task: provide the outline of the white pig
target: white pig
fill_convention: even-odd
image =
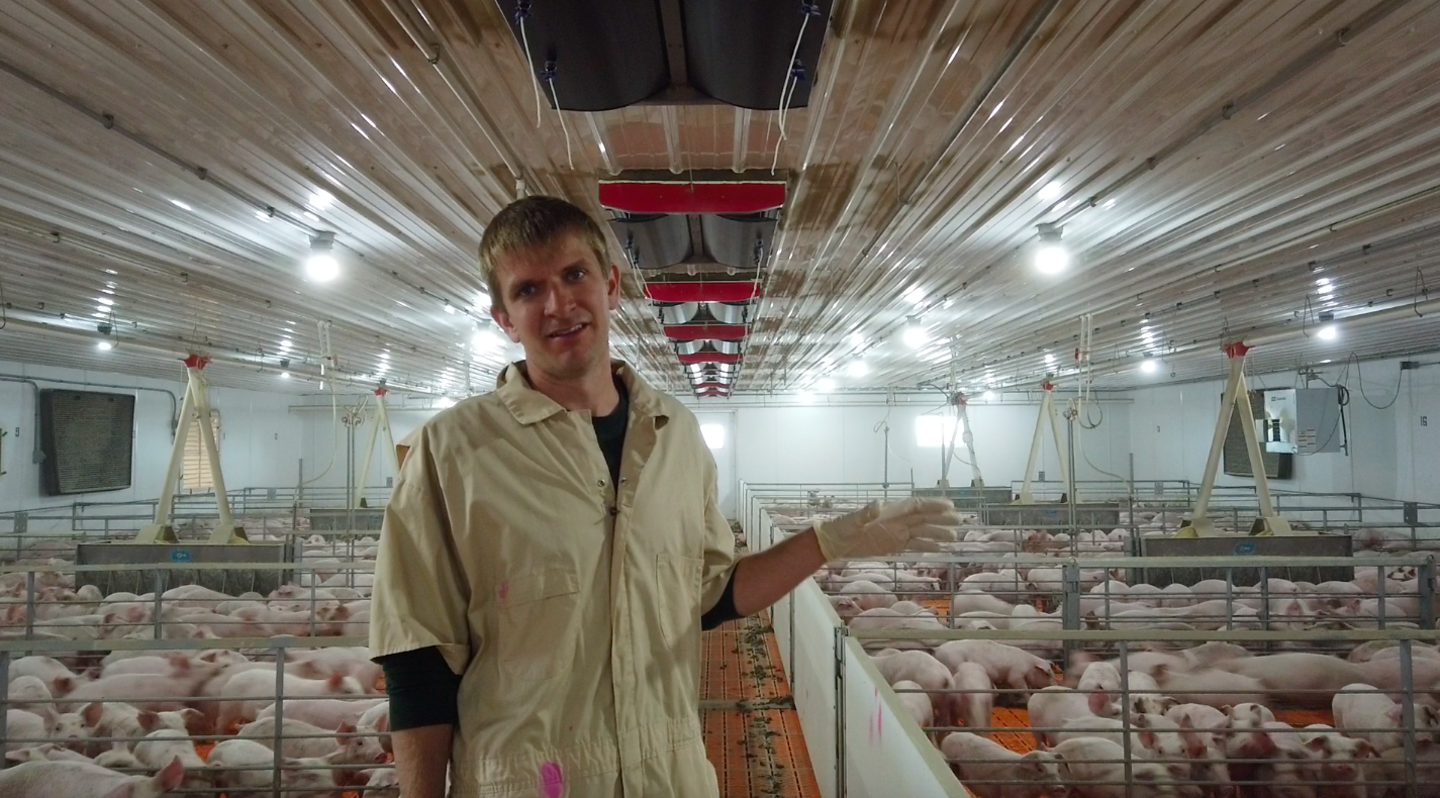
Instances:
[[[275,672],[269,668],[241,672],[228,680],[220,693],[225,700],[220,709],[216,729],[223,734],[239,722],[248,722],[256,719],[260,711],[274,702],[277,685]],[[333,674],[325,680],[313,680],[287,674],[283,678],[283,694],[288,697],[324,697],[338,695],[363,695],[365,690],[355,678]]]
[[[974,662],[984,667],[993,684],[1019,690],[1042,688],[1054,684],[1053,670],[1050,662],[1013,646],[985,640],[952,640],[940,645],[935,651],[935,657],[953,671],[963,662]]]
[[[28,762],[0,772],[0,794],[8,798],[109,798],[157,798],[178,787],[184,778],[184,769],[179,761],[172,761],[153,777],[124,775],[93,764],[70,761]]]
[[[193,742],[185,732],[172,729],[160,729],[149,734],[134,746],[134,756],[145,768],[158,769],[173,761],[180,762],[185,771],[181,787],[188,791],[207,791],[212,785],[205,770],[206,765],[196,752]]]
[[[957,770],[957,774],[968,790],[979,798],[1064,798],[1069,792],[1062,779],[1060,765],[1052,754],[1044,751],[1034,751],[1021,755],[985,738],[967,732],[955,732],[946,736],[941,743],[941,750],[946,760]]]
[[[1177,795],[1176,786],[1164,766],[1154,762],[1132,760],[1130,764],[1130,784],[1126,785],[1123,747],[1111,741],[1096,737],[1081,737],[1063,742],[1053,748],[1054,755],[1065,763],[1066,783],[1086,798],[1157,798]]]
[[[1068,720],[1081,720],[1095,717],[1108,718],[1120,714],[1120,705],[1104,692],[1081,693],[1064,687],[1052,686],[1034,692],[1027,701],[1027,711],[1033,734],[1038,744],[1044,748],[1057,742],[1055,736]]]
[[[963,691],[952,694],[953,717],[974,733],[987,738],[991,732],[987,729],[992,725],[995,694],[994,686],[985,668],[975,662],[962,662],[956,668],[953,679],[955,689]]]
[[[909,716],[923,729],[934,725],[934,712],[930,697],[923,690],[922,686],[915,682],[906,680],[896,681],[892,686],[896,692],[897,698]]]
[[[1378,753],[1403,746],[1404,740],[1401,724],[1403,713],[1403,706],[1367,683],[1345,685],[1332,699],[1332,710],[1335,726],[1352,737],[1368,741]],[[1433,744],[1440,736],[1440,714],[1434,707],[1417,704],[1412,707],[1418,744]]]
[[[895,594],[869,580],[858,580],[845,585],[839,592],[841,596],[849,596],[854,597],[863,611],[878,608],[888,608],[897,602]]]

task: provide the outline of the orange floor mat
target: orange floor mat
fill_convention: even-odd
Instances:
[[[745,798],[763,795],[778,798],[819,798],[820,794],[795,709],[748,709],[723,708],[702,710],[703,732],[708,756],[719,780],[721,798]],[[701,699],[709,701],[785,701],[791,694],[767,613],[728,623],[703,635]]]

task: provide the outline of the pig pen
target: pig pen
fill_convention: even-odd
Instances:
[[[825,744],[828,794],[891,795],[895,784],[907,784],[907,795],[963,795],[957,775],[975,795],[1375,796],[1439,795],[1440,759],[1432,758],[1440,671],[1434,627],[1434,560],[1427,552],[1405,554],[1394,544],[1344,558],[1184,558],[1184,566],[1204,566],[1209,584],[1151,586],[1123,576],[1174,572],[1178,559],[1129,557],[1125,540],[1085,535],[1051,546],[1056,531],[987,528],[989,549],[903,557],[825,570],[774,609],[777,627],[812,750]],[[784,500],[768,507],[751,497],[748,534],[763,544],[808,527],[817,510]],[[1018,674],[987,660],[985,654],[1014,656],[1034,669]],[[806,676],[826,700],[801,702]],[[1317,579],[1344,574],[1347,587]],[[1083,714],[1064,711],[1076,701]]]

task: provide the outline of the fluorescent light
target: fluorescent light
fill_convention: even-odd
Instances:
[[[1158,362],[1153,358],[1148,357],[1141,361],[1140,367],[1143,372],[1148,374],[1152,374],[1158,371]]]
[[[291,374],[287,371],[279,373],[279,378],[284,379],[289,379]]]
[[[870,366],[864,361],[857,358],[850,363],[847,368],[848,375],[853,378],[862,378],[866,376],[870,373]]]
[[[322,189],[313,193],[310,198],[308,204],[317,211],[324,211],[333,203],[334,197],[331,193]]]
[[[101,305],[110,306],[114,304],[114,300],[107,297],[99,297],[96,301]]]
[[[1045,365],[1049,366],[1054,365],[1055,361],[1055,356],[1051,353],[1046,353],[1044,356]]]
[[[918,285],[910,287],[903,295],[903,299],[913,304],[917,305],[923,302],[926,296],[925,290]]]
[[[1052,180],[1039,190],[1038,195],[1041,200],[1050,201],[1058,198],[1063,192],[1063,184],[1057,180]]]
[[[109,351],[113,349],[113,343],[107,340],[102,340],[97,342],[97,348],[101,351]]]
[[[188,211],[192,211],[193,210],[191,206],[179,200],[171,199],[170,202],[178,207]]]
[[[1339,336],[1338,326],[1334,324],[1329,324],[1319,328],[1317,335],[1320,339],[1328,341],[1336,340]]]

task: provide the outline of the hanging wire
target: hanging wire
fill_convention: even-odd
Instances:
[[[771,168],[772,175],[776,169],[781,144],[785,139],[785,123],[789,104],[793,96],[793,90],[800,80],[805,79],[805,69],[798,57],[799,50],[803,42],[803,37],[811,16],[819,16],[821,12],[817,4],[812,2],[801,2],[802,24],[790,57],[787,61],[787,71],[784,79],[777,114],[771,116],[771,123],[775,122],[778,116],[779,131]]]
[[[517,25],[520,30],[529,73],[534,79],[536,75],[533,60],[530,50],[526,22],[531,14],[531,0],[519,0],[514,14]],[[539,128],[541,124],[541,100],[539,82],[537,77],[534,87],[536,118],[535,126]]]
[[[0,280],[0,330],[5,329],[8,325],[7,304],[4,292],[3,280]]]
[[[330,334],[330,320],[317,321],[318,335],[322,354],[321,367],[321,373],[322,381],[328,385],[332,401],[332,444],[329,462],[324,470],[314,477],[301,483],[301,486],[312,484],[327,475],[334,465],[338,448],[340,419],[339,418],[338,397],[335,390],[335,379],[325,380],[327,363],[333,370],[335,363],[335,359],[331,349]]]
[[[556,78],[556,62],[551,60],[546,62],[545,69],[543,76],[548,84],[555,106],[555,110],[564,134],[569,168],[573,171],[574,167],[568,128],[559,104],[555,86]]]
[[[1363,400],[1371,407],[1378,410],[1386,410],[1393,406],[1398,399],[1405,370],[1399,370],[1394,388],[1394,394],[1389,402],[1383,405],[1378,405],[1371,401],[1365,393],[1363,373],[1361,369],[1361,363],[1357,353],[1352,352],[1346,363],[1347,370],[1352,359],[1355,364],[1359,390]]]

